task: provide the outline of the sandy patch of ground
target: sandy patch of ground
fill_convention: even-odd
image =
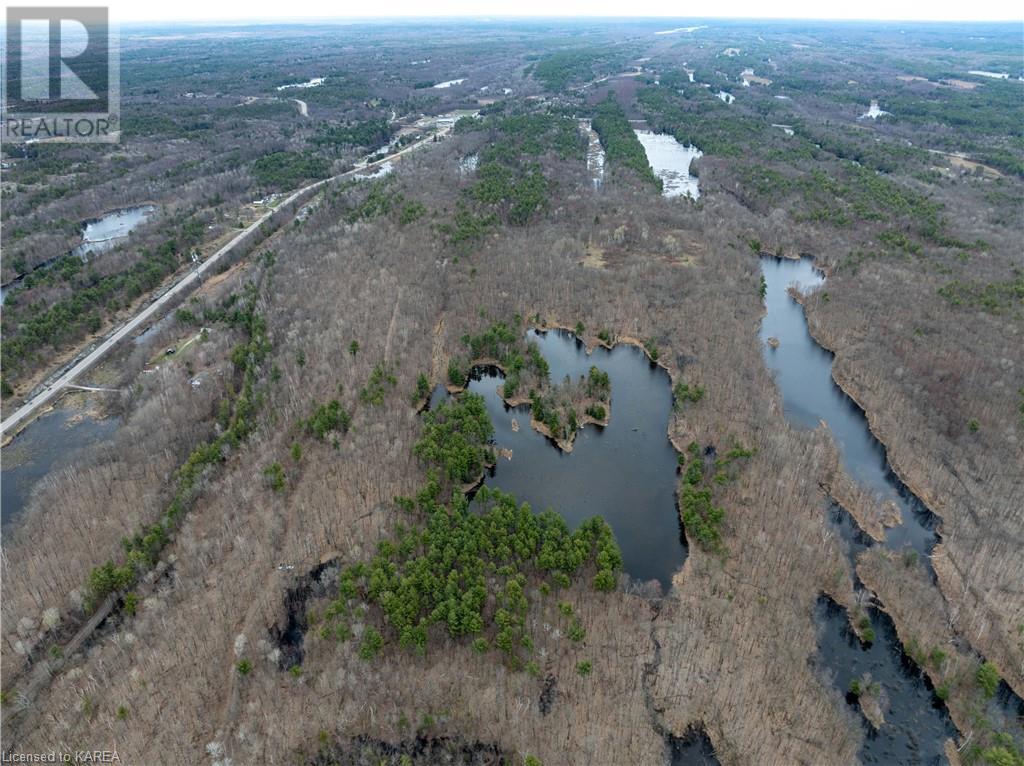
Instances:
[[[584,256],[580,263],[586,267],[598,269],[603,269],[607,267],[607,263],[604,257],[604,249],[595,245],[589,245]]]
[[[986,178],[999,178],[1004,177],[1002,173],[994,168],[968,159],[957,155],[947,155],[951,165],[969,172],[975,172],[979,170]]]
[[[979,83],[961,80],[959,79],[945,79],[939,81],[939,84],[956,89],[965,90],[975,90],[979,85]]]
[[[653,246],[641,250],[628,247],[606,247],[592,243],[587,246],[580,264],[590,268],[602,269],[613,268],[640,261],[656,261],[673,266],[694,266],[698,257],[703,256],[706,248],[691,232],[683,230],[675,230],[667,233]]]
[[[1003,178],[1003,173],[992,167],[976,161],[971,160],[962,154],[956,153],[950,153],[937,150],[929,150],[930,153],[943,157],[947,160],[952,167],[966,173],[981,173],[985,178],[992,179]]]

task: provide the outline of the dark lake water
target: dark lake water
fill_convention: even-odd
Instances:
[[[929,555],[937,540],[936,530],[938,519],[907,489],[890,468],[883,445],[871,434],[863,411],[834,382],[831,374],[834,355],[817,344],[809,334],[803,308],[786,291],[795,282],[805,291],[819,287],[825,280],[809,258],[797,260],[769,257],[762,257],[761,270],[766,282],[765,300],[767,311],[759,332],[766,364],[773,373],[783,399],[785,416],[795,427],[810,429],[817,427],[822,420],[826,423],[839,449],[844,468],[855,481],[874,495],[879,504],[893,502],[899,510],[902,524],[887,531],[886,546],[898,550],[910,545],[922,555]],[[779,347],[771,348],[767,342],[769,338],[779,339]]]
[[[610,351],[599,347],[588,356],[585,346],[569,333],[561,331],[530,332],[528,337],[539,346],[551,369],[551,383],[586,375],[593,364],[608,373],[611,381],[610,425],[603,428],[591,424],[578,432],[572,453],[564,453],[530,426],[530,405],[508,409],[496,391],[503,379],[496,369],[477,368],[468,389],[483,396],[495,429],[495,447],[512,449],[511,460],[501,456],[485,484],[511,493],[538,512],[549,507],[560,514],[572,528],[591,516],[600,515],[612,526],[622,551],[625,571],[640,581],[657,580],[667,591],[673,574],[683,565],[687,551],[675,502],[677,455],[668,439],[667,429],[672,407],[670,378],[664,370],[651,364],[640,349],[622,344]],[[512,430],[513,418],[518,422],[519,431]]]
[[[4,529],[22,513],[35,485],[49,473],[72,464],[79,450],[96,444],[110,437],[119,425],[119,418],[94,419],[86,416],[74,423],[78,411],[71,409],[56,409],[37,418],[0,453],[1,472],[0,481],[0,517]]]
[[[847,695],[851,681],[870,671],[873,680],[880,682],[891,705],[885,713],[885,722],[877,733],[864,718],[865,739],[860,755],[861,762],[868,764],[947,764],[943,748],[945,740],[958,734],[947,712],[912,661],[904,655],[891,620],[887,615],[873,608],[866,610],[877,638],[871,645],[863,646],[850,627],[845,609],[823,596],[818,602],[815,616],[818,629],[818,644],[820,656],[828,659],[827,668],[833,675],[836,689]],[[859,705],[849,694],[846,698],[851,705]]]

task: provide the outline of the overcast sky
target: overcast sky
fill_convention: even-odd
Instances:
[[[138,21],[238,20],[242,21],[314,18],[370,18],[416,16],[586,16],[679,17],[680,12],[690,12],[694,17],[925,20],[1021,20],[1024,16],[1024,3],[1014,0],[850,0],[838,3],[815,0],[732,0],[726,3],[693,4],[675,0],[468,0],[392,0],[374,3],[324,0],[174,0],[162,2],[158,0],[122,1],[109,3],[114,20],[123,22]],[[101,5],[103,0],[61,0],[57,5]]]

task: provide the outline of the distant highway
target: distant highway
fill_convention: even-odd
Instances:
[[[77,361],[56,379],[46,381],[40,390],[33,395],[19,408],[0,423],[0,439],[4,438],[37,409],[58,397],[63,389],[96,363],[123,339],[134,334],[139,328],[174,301],[202,283],[223,257],[230,253],[254,231],[280,210],[295,202],[299,197],[337,180],[360,173],[383,164],[433,141],[434,135],[443,136],[450,132],[451,125],[439,120],[437,133],[412,144],[403,149],[380,160],[358,167],[353,170],[313,183],[294,191],[242,231],[198,266],[191,270],[151,303],[109,335],[93,350]]]

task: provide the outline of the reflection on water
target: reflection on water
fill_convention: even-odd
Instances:
[[[1017,749],[1024,752],[1024,699],[1015,694],[1005,681],[1000,680],[995,696],[989,701],[985,711],[985,716],[994,731],[1002,732],[1009,735],[1013,740]]]
[[[694,146],[681,144],[671,135],[654,133],[650,131],[636,130],[636,135],[645,150],[649,164],[655,173],[663,181],[663,196],[668,197],[686,196],[692,199],[700,198],[698,177],[689,175],[690,165],[693,160],[702,156],[702,152]]]
[[[677,458],[666,434],[672,406],[670,380],[665,370],[651,365],[640,349],[622,344],[609,351],[599,347],[588,356],[585,347],[570,334],[562,331],[530,332],[530,339],[536,342],[550,366],[552,383],[587,375],[592,364],[609,373],[611,384],[610,424],[605,428],[590,425],[578,432],[572,453],[564,453],[530,426],[529,404],[509,410],[496,392],[503,379],[497,369],[476,369],[468,389],[483,396],[495,429],[495,448],[512,450],[510,459],[499,454],[496,467],[486,479],[487,485],[511,493],[538,512],[550,507],[564,517],[572,529],[589,517],[600,515],[612,526],[623,554],[625,572],[642,581],[657,579],[666,591],[673,575],[682,565],[687,554],[675,500]],[[435,406],[444,393],[435,391],[431,406]]]
[[[327,77],[314,77],[307,81],[282,85],[277,87],[277,91],[283,91],[289,89],[305,89],[317,87],[323,84]]]
[[[84,259],[91,254],[103,252],[115,246],[118,240],[125,238],[128,234],[156,211],[156,207],[152,205],[143,205],[115,211],[100,218],[87,221],[82,234],[83,242],[70,252]]]
[[[856,560],[862,552],[873,545],[874,541],[867,533],[863,531],[846,509],[831,500],[828,505],[828,515],[827,520],[831,529],[836,532],[843,544],[854,580],[859,582],[856,573]]]
[[[5,528],[22,513],[36,484],[51,472],[72,464],[79,450],[96,444],[110,437],[119,425],[119,418],[96,420],[73,409],[58,409],[37,418],[2,451],[2,469],[0,517]]]
[[[859,758],[866,764],[947,764],[943,748],[945,740],[958,734],[945,708],[937,698],[919,669],[903,653],[890,617],[872,607],[865,610],[875,634],[875,641],[863,646],[850,627],[845,610],[826,597],[820,597],[816,609],[819,657],[833,676],[835,689],[847,695],[854,680],[860,680],[867,672],[888,701],[888,707],[884,711],[885,723],[877,731],[862,717],[865,739]],[[846,698],[851,705],[860,706],[853,694]]]
[[[909,545],[922,554],[929,554],[936,541],[937,518],[900,482],[889,466],[884,448],[870,432],[864,413],[832,380],[833,355],[818,345],[809,334],[803,309],[786,291],[795,282],[804,293],[819,286],[825,281],[808,257],[799,260],[768,257],[762,257],[761,270],[765,280],[767,313],[762,322],[759,333],[766,365],[772,371],[783,398],[785,417],[796,427],[810,429],[817,427],[822,420],[826,423],[840,452],[843,465],[848,474],[865,489],[874,494],[877,503],[894,503],[899,510],[902,524],[887,531],[886,546],[897,550]],[[777,348],[768,343],[769,339],[778,340]]]
[[[115,211],[96,219],[90,219],[83,224],[82,243],[67,253],[51,258],[35,266],[32,271],[40,271],[50,268],[66,256],[71,255],[87,261],[89,256],[105,252],[113,248],[135,228],[155,212],[157,207],[151,205],[142,205]],[[23,275],[0,287],[0,304],[5,299],[8,291],[20,285],[24,279]]]

